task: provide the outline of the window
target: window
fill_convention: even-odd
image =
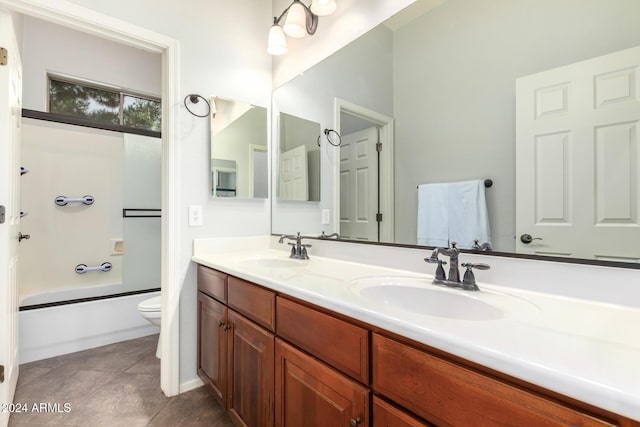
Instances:
[[[161,131],[161,104],[159,100],[137,94],[133,94],[114,88],[94,86],[86,83],[56,78],[49,76],[49,112],[59,114],[88,119],[104,124],[119,125],[153,131]]]

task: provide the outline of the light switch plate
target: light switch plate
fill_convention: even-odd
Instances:
[[[330,218],[330,210],[328,209],[322,209],[322,225],[328,225],[331,223]]]
[[[189,205],[189,218],[188,223],[190,227],[203,226],[203,213],[202,206],[196,205]]]

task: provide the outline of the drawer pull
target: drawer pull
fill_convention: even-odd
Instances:
[[[353,418],[349,420],[349,423],[350,427],[357,427],[361,422],[362,421],[360,417],[356,417],[355,419]]]

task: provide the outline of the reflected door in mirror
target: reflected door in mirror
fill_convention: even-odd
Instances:
[[[639,217],[640,159],[639,140],[640,104],[635,87],[640,77],[640,46],[518,79],[516,97],[517,165],[516,234],[534,234],[539,240],[517,240],[516,245],[517,252],[616,261],[640,261],[640,224]]]

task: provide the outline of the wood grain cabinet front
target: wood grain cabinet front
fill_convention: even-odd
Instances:
[[[227,329],[227,307],[204,293],[198,291],[198,374],[205,384],[211,388],[216,399],[223,408],[227,409],[227,357],[228,347],[227,342],[228,336]]]
[[[312,427],[360,427],[369,426],[369,390],[361,385],[279,339],[276,339],[276,396],[275,423],[276,427],[295,427],[299,426]]]
[[[428,353],[377,334],[373,334],[372,345],[373,390],[379,393],[423,418],[437,425],[456,426],[473,426],[477,425],[490,426],[588,426],[599,427],[616,425],[544,397],[475,371]]]
[[[241,279],[229,276],[228,285],[228,306],[271,331],[275,331],[275,303],[276,293]]]
[[[203,292],[221,302],[226,304],[227,300],[227,281],[228,277],[226,274],[202,265],[198,265],[197,272],[197,283],[198,291]]]
[[[426,427],[433,426],[414,417],[390,404],[377,396],[374,396],[372,400],[372,408],[373,427]]]
[[[277,335],[296,345],[340,371],[365,384],[369,383],[369,334],[368,330],[301,304],[289,300],[281,297],[277,297]]]
[[[274,334],[261,327],[230,309],[228,317],[231,327],[229,360],[228,403],[229,414],[237,426],[273,427],[274,418]]]

